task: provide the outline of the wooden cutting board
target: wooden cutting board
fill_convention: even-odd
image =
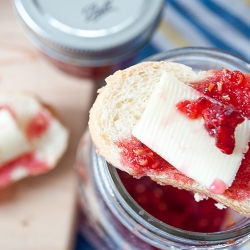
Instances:
[[[26,91],[35,93],[45,102],[53,107],[64,124],[70,131],[71,135],[68,150],[55,169],[49,173],[36,177],[32,177],[21,181],[5,189],[0,191],[0,250],[65,250],[72,249],[74,241],[76,229],[76,185],[74,167],[77,144],[87,125],[88,112],[96,90],[93,82],[73,77],[66,74],[60,71],[54,67],[47,61],[27,38],[23,29],[19,24],[14,14],[11,0],[0,0],[0,91]]]

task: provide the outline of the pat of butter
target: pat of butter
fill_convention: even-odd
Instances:
[[[22,131],[18,126],[16,122],[10,113],[10,112],[4,109],[1,109],[0,112],[0,165],[2,165],[31,150],[31,147],[23,132]]]
[[[176,109],[176,103],[182,100],[196,100],[202,95],[192,88],[186,85],[171,74],[164,72],[159,82],[151,95],[145,110],[140,120],[133,129],[132,134],[143,143],[187,176],[195,180],[209,189],[216,180],[222,180],[227,187],[231,186],[242,160],[246,148],[247,148],[249,139],[250,123],[247,119],[236,128],[235,135],[236,145],[232,155],[223,154],[215,145],[215,138],[208,135],[207,131],[204,127],[204,122],[202,118],[198,119],[190,119]]]

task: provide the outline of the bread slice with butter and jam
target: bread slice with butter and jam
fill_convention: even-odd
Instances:
[[[107,85],[101,88],[98,96],[90,111],[89,126],[92,139],[98,153],[102,156],[111,164],[137,178],[147,176],[162,185],[168,185],[194,192],[196,197],[209,197],[247,217],[250,217],[250,152],[249,148],[250,134],[250,75],[244,74],[238,71],[231,71],[227,69],[203,71],[196,73],[190,67],[177,63],[160,61],[162,62],[144,62],[123,70],[117,71],[106,79]]]
[[[53,169],[66,150],[68,143],[69,132],[61,123],[48,106],[44,105],[35,97],[30,94],[22,93],[9,93],[1,92],[0,95],[0,189],[26,177],[45,173]]]

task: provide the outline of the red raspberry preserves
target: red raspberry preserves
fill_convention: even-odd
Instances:
[[[128,167],[132,171],[134,176],[141,177],[152,173],[156,174],[157,173],[167,172],[172,179],[176,179],[183,182],[192,184],[195,181],[191,179],[184,175],[161,157],[137,139],[133,137],[129,139],[118,143],[117,142],[118,147],[122,149],[121,156],[121,161],[123,165]]]
[[[36,115],[29,123],[26,130],[27,135],[30,139],[38,137],[42,135],[48,128],[50,124],[50,120],[48,114],[47,114],[44,112],[40,112],[36,114]]]
[[[176,105],[176,109],[187,115],[189,118],[194,119],[201,117],[203,117],[204,121],[204,126],[210,136],[215,137],[215,144],[223,153],[228,154],[232,154],[235,146],[235,130],[238,125],[244,121],[243,116],[230,105],[226,106],[219,103],[212,103],[207,97],[201,97],[196,100],[192,101],[186,100],[178,102]]]
[[[211,102],[208,98],[202,97],[201,97],[194,101],[186,100],[185,100],[178,102],[176,105],[177,110],[178,110],[186,114],[189,118],[194,119],[201,117],[202,115],[203,110],[208,108],[211,104]]]
[[[232,71],[225,69],[211,71],[211,76],[206,79],[199,82],[196,82],[191,86],[200,92],[212,98],[225,105],[229,105],[230,104],[246,118],[250,119],[250,74],[244,74],[238,71]]]
[[[203,200],[202,202],[197,202],[194,200],[193,193],[184,190],[180,190],[171,186],[161,186],[147,177],[143,177],[140,179],[136,179],[124,172],[118,171],[120,177],[125,187],[135,201],[146,211],[156,218],[165,223],[180,229],[199,232],[206,232],[206,233],[219,231],[227,210],[220,210],[215,207],[212,199]]]

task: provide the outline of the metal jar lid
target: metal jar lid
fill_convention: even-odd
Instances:
[[[143,0],[59,0],[55,1],[47,0],[14,0],[14,6],[22,22],[28,30],[31,38],[38,47],[47,54],[53,57],[62,59],[67,58],[71,58],[75,61],[83,62],[90,65],[101,64],[108,61],[117,61],[130,56],[143,46],[149,39],[157,24],[164,4],[164,0],[155,0],[153,1]]]

